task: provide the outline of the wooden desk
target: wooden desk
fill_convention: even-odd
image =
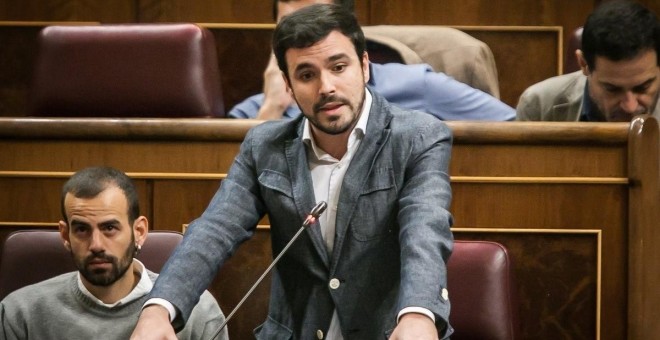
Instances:
[[[516,267],[524,339],[647,339],[660,334],[660,323],[650,322],[660,304],[660,282],[659,187],[658,124],[654,118],[639,119],[631,123],[571,123],[507,122],[499,123],[449,122],[455,136],[451,170],[454,200],[451,209],[455,219],[455,238],[496,240],[508,247]],[[60,218],[59,195],[61,186],[71,173],[85,166],[103,164],[117,167],[129,173],[137,183],[143,212],[150,220],[153,228],[179,230],[202,212],[224,177],[247,130],[260,122],[247,120],[165,119],[54,119],[0,118],[0,230],[9,226],[20,228],[57,222]],[[264,227],[223,267],[210,289],[218,299],[224,311],[228,314],[270,261],[269,229]],[[269,284],[263,283],[230,323],[230,334],[239,339],[248,338],[253,328],[265,319]]]

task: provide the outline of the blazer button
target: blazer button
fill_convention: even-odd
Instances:
[[[340,281],[336,278],[332,278],[329,283],[329,287],[334,290],[335,289],[339,288],[340,284]]]
[[[324,335],[322,330],[317,330],[316,333],[317,338],[319,339],[323,339],[323,335]]]

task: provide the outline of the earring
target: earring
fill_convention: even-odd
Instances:
[[[135,253],[136,255],[140,253],[141,249],[141,245],[137,243],[135,245]]]

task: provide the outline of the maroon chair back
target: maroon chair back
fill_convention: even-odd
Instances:
[[[583,27],[579,27],[575,29],[569,38],[567,50],[565,55],[564,70],[564,74],[571,73],[577,71],[581,69],[576,59],[575,52],[577,49],[581,49],[581,42]]]
[[[43,29],[39,37],[39,49],[30,90],[28,116],[71,117],[224,117],[224,112],[215,40],[212,33],[206,29],[193,24],[128,24],[122,25],[72,26],[50,26]]]
[[[0,300],[10,293],[22,287],[39,282],[76,269],[70,254],[65,248],[58,231],[23,230],[14,232],[7,236],[0,257]],[[155,272],[159,272],[175,248],[179,244],[183,237],[181,233],[170,231],[151,231],[148,235],[137,258],[149,269]]]
[[[518,312],[518,302],[512,264],[505,247],[499,243],[486,241],[462,241],[457,240],[454,245],[454,249],[448,264],[448,287],[451,304],[450,322],[455,330],[452,340],[476,339],[485,340],[510,340],[519,338],[520,328]]]

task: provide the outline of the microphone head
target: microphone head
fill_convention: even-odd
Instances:
[[[312,210],[309,214],[315,218],[317,218],[326,210],[327,206],[327,203],[324,201],[320,201]]]

